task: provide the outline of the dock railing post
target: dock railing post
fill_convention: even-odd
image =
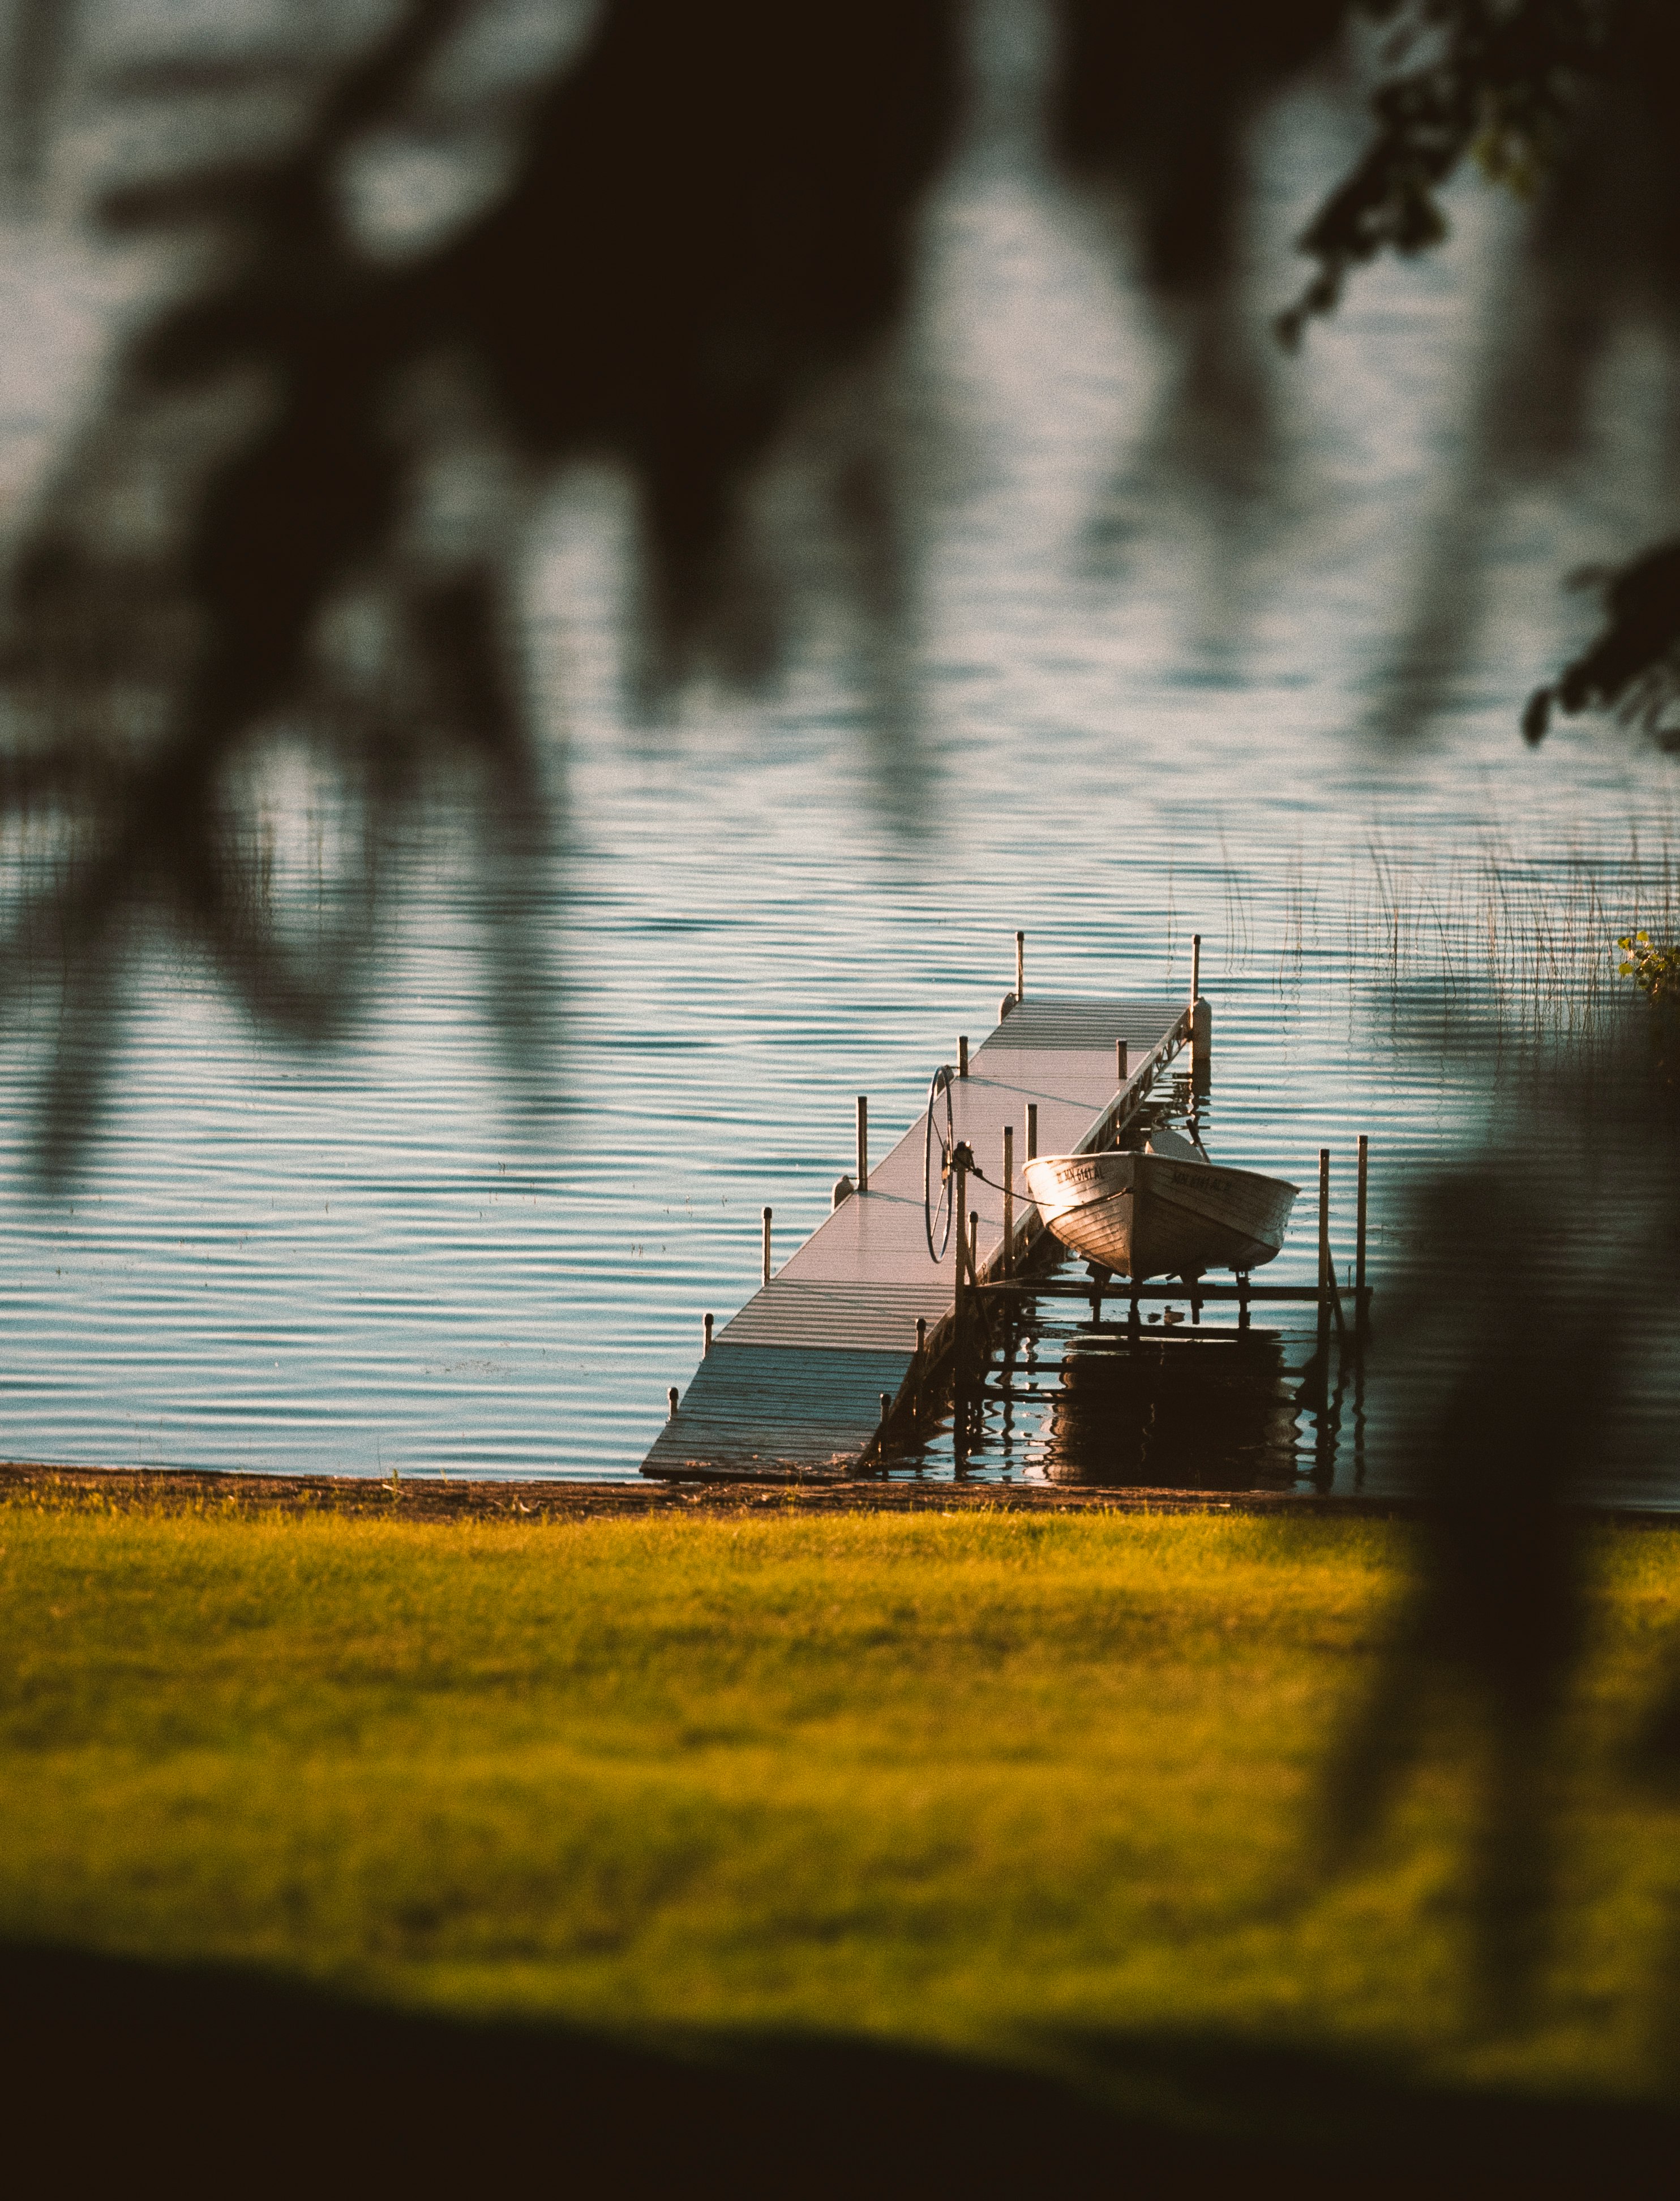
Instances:
[[[969,1075],[969,1044],[967,1036],[962,1035],[959,1036],[958,1049],[959,1055],[958,1077],[966,1080]]]
[[[668,1420],[674,1420],[678,1415],[679,1394],[678,1388],[673,1385],[669,1387],[667,1391]]]
[[[1318,1347],[1321,1354],[1326,1350],[1330,1320],[1330,1262],[1329,1206],[1330,1194],[1330,1149],[1320,1149],[1319,1193]]]
[[[866,1193],[868,1187],[868,1103],[866,1095],[858,1095],[856,1103],[857,1189],[861,1193]]]
[[[712,1348],[714,1328],[714,1314],[708,1311],[702,1317],[702,1358],[708,1355]]]
[[[762,1211],[762,1282],[767,1287],[771,1280],[772,1208],[767,1205]]]
[[[1003,1237],[1001,1273],[1007,1277],[1013,1274],[1013,1218],[1014,1133],[1013,1125],[1005,1125],[1002,1134],[1002,1169]]]
[[[1190,1029],[1191,1080],[1193,1094],[1205,1094],[1209,1089],[1211,1079],[1211,1007],[1201,996],[1200,976],[1201,936],[1198,933],[1192,937],[1192,970],[1190,1010]]]
[[[1360,1134],[1358,1140],[1357,1166],[1356,1249],[1355,1268],[1356,1329],[1362,1338],[1367,1324],[1366,1287],[1368,1135]]]
[[[1030,1101],[1027,1109],[1026,1140],[1026,1160],[1036,1159],[1037,1146],[1037,1103]]]
[[[954,1321],[959,1348],[964,1341],[966,1305],[965,1285],[966,1251],[966,1165],[960,1159],[953,1158],[952,1209],[955,1243],[955,1253]]]
[[[1017,1006],[1024,1000],[1024,948],[1025,935],[1023,930],[1018,929],[1015,934],[1016,973],[1015,993]]]

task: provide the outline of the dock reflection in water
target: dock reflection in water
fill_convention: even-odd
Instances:
[[[1283,1337],[1273,1330],[1203,1329],[1144,1325],[1136,1333],[1124,1326],[1100,1329],[1069,1341],[1037,1465],[1050,1480],[1065,1484],[1238,1490],[1290,1488],[1297,1474],[1296,1387],[1286,1372]]]
[[[1123,1294],[1111,1290],[1097,1309],[1071,1288],[1084,1277],[1084,1265],[1066,1255],[1043,1277],[1044,1294],[1023,1297],[993,1334],[989,1351],[888,1466],[890,1475],[953,1474],[969,1481],[1048,1481],[1064,1487],[1151,1490],[1360,1490],[1366,1487],[1367,1412],[1365,1352],[1351,1322],[1344,1335],[1328,1324],[1321,1335],[1311,1305],[1270,1306],[1247,1328],[1232,1302],[1202,1302],[1197,1322],[1190,1297],[1143,1306],[1134,1327]],[[1276,1282],[1303,1282],[1295,1271]]]

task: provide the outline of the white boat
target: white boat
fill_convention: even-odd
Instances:
[[[1195,1277],[1209,1269],[1251,1270],[1273,1259],[1281,1248],[1298,1186],[1259,1174],[1212,1163],[1191,1141],[1165,1129],[1153,1131],[1143,1151],[1119,1150],[1037,1158],[1024,1165],[1026,1187],[1045,1224],[1057,1237],[1095,1265],[1137,1282],[1155,1276]]]

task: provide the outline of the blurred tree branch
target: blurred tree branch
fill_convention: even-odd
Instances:
[[[1353,0],[1354,11],[1389,26],[1386,57],[1393,67],[1372,97],[1377,133],[1351,173],[1329,196],[1300,240],[1300,249],[1318,263],[1318,273],[1277,325],[1285,343],[1296,344],[1311,318],[1330,312],[1341,299],[1349,272],[1389,250],[1412,254],[1441,242],[1448,226],[1437,193],[1467,155],[1474,155],[1488,176],[1528,194],[1550,169],[1575,119],[1583,85],[1633,67],[1646,49],[1647,0]]]

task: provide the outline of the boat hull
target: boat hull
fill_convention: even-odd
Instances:
[[[1047,1228],[1085,1259],[1137,1282],[1157,1276],[1195,1276],[1210,1269],[1251,1270],[1273,1259],[1281,1248],[1298,1187],[1250,1171],[1145,1153],[1113,1150],[1093,1153],[1037,1158],[1025,1166],[1026,1186]]]

